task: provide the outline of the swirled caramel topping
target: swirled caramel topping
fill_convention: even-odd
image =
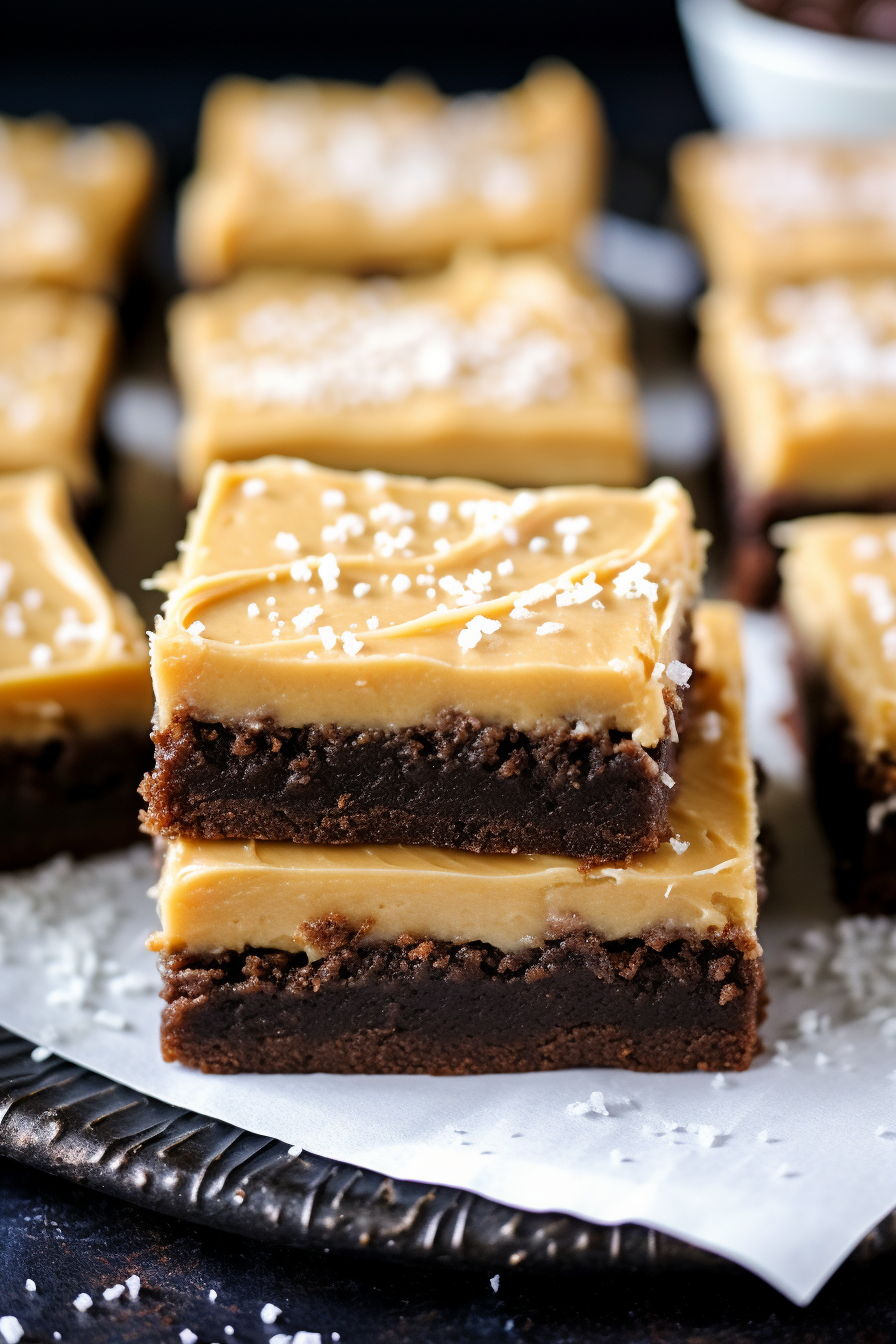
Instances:
[[[738,610],[728,603],[705,603],[696,610],[697,666],[703,674],[695,687],[694,726],[682,742],[679,790],[669,811],[673,837],[652,854],[635,856],[627,866],[582,867],[573,859],[525,854],[481,855],[416,846],[337,846],[178,839],[170,843],[158,893],[162,931],[151,940],[154,949],[203,951],[257,947],[307,952],[312,959],[326,951],[315,940],[315,931],[336,915],[355,929],[367,926],[369,941],[392,940],[404,935],[458,942],[481,941],[509,952],[536,946],[574,926],[589,928],[607,939],[683,933],[700,936],[729,929],[752,934],[756,926],[755,811],[752,767],[744,725]]]
[[[137,617],[126,598],[112,592],[73,524],[64,480],[56,472],[44,471],[0,477],[0,736],[19,740],[40,739],[70,731],[97,734],[125,727],[148,732],[152,703],[146,642]]]
[[[667,732],[666,705],[688,677],[677,657],[683,628],[702,575],[705,538],[694,530],[690,498],[676,482],[664,479],[641,491],[584,487],[512,492],[473,481],[420,479],[327,471],[299,461],[272,458],[253,463],[211,468],[178,564],[158,578],[171,592],[153,641],[153,670],[161,727],[182,714],[213,722],[272,721],[286,726],[319,723],[375,729],[433,724],[446,708],[529,732],[569,723],[588,733],[611,727],[627,732],[646,748]]]

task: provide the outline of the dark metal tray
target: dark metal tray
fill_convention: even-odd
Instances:
[[[156,1100],[57,1057],[33,1061],[32,1044],[0,1028],[0,1154],[149,1209],[255,1239],[292,1246],[348,1252],[393,1260],[474,1268],[578,1271],[707,1269],[735,1271],[729,1261],[665,1234],[631,1224],[606,1228],[563,1214],[523,1212],[458,1189],[384,1177],[374,1172],[307,1153],[291,1158],[287,1145]],[[863,1239],[849,1260],[867,1261],[896,1245],[896,1217],[894,1213]]]

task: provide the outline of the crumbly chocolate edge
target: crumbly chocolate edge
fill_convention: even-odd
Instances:
[[[160,958],[164,984],[162,1040],[165,1056],[207,1071],[451,1073],[510,1072],[575,1067],[621,1067],[645,1071],[747,1068],[756,1051],[763,986],[762,964],[754,936],[732,927],[703,938],[658,932],[639,938],[607,942],[575,923],[540,947],[509,955],[482,943],[454,944],[406,936],[391,943],[365,941],[365,930],[353,931],[335,916],[308,929],[314,945],[329,948],[320,959],[262,949],[216,953],[172,952]]]
[[[653,850],[669,836],[668,812],[676,769],[676,737],[685,731],[689,693],[671,698],[665,738],[654,748],[644,749],[622,732],[579,735],[572,724],[536,736],[445,710],[434,727],[358,731],[325,724],[291,728],[203,723],[184,715],[154,734],[156,768],[143,780],[144,824],[153,835],[210,839],[232,838],[336,844],[410,843],[487,853],[522,852],[560,853],[597,861],[622,861],[635,853]]]

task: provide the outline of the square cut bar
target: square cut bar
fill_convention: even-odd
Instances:
[[[565,263],[540,253],[508,256],[466,251],[442,274],[387,283],[297,272],[251,273],[212,293],[188,295],[176,304],[171,315],[172,359],[188,410],[181,438],[181,470],[187,493],[195,499],[206,467],[214,460],[243,460],[277,452],[305,457],[327,466],[483,476],[508,485],[543,486],[591,481],[609,485],[640,485],[644,472],[626,320],[620,306]]]
[[[137,786],[150,753],[148,736],[153,705],[146,643],[140,621],[125,596],[112,592],[73,524],[65,483],[59,473],[45,471],[0,477],[0,868],[29,866],[64,850],[81,855],[133,842],[138,836]]]
[[[896,913],[896,514],[876,517],[845,515],[804,519],[779,527],[788,548],[782,561],[784,603],[802,645],[813,734],[813,771],[818,809],[834,856],[838,895],[851,908],[872,913]]]
[[[246,266],[296,264],[359,272],[425,269],[445,263],[459,244],[477,242],[503,250],[571,244],[595,204],[604,154],[602,119],[595,92],[571,66],[549,62],[534,68],[520,85],[506,93],[446,99],[421,78],[394,78],[379,88],[295,80],[268,84],[244,78],[222,80],[208,94],[202,116],[197,172],[184,189],[178,221],[178,247],[182,270],[191,284],[214,284]]]
[[[840,510],[881,512],[896,507],[896,283],[892,278],[837,279],[752,290],[730,286],[711,291],[700,308],[701,360],[719,399],[725,431],[733,529],[732,594],[747,603],[761,605],[773,600],[777,589],[777,551],[767,536],[770,525],[780,520]]]
[[[301,846],[260,842],[172,840],[157,891],[162,930],[149,944],[160,953],[164,979],[162,1041],[164,1057],[210,1072],[474,1073],[617,1066],[645,1071],[747,1068],[756,1050],[762,967],[755,935],[757,900],[753,772],[745,738],[737,608],[716,602],[697,609],[694,726],[682,743],[680,789],[671,807],[672,840],[625,866],[594,866],[542,855],[470,855],[429,848]]]
[[[153,177],[152,151],[146,138],[133,127],[112,124],[88,129],[74,129],[55,118],[13,119],[0,118],[0,191],[4,205],[0,217],[0,280],[56,283],[78,289],[116,291],[119,286],[124,256],[148,197]]]
[[[694,529],[690,498],[676,482],[662,479],[643,491],[580,487],[513,493],[479,482],[329,472],[298,460],[271,458],[250,464],[211,467],[178,564],[156,580],[172,589],[151,644],[157,708],[155,772],[143,783],[147,826],[156,835],[336,843],[414,843],[490,852],[525,850],[620,860],[665,840],[683,692],[688,680],[689,619],[703,570],[705,537]]]
[[[98,405],[109,371],[114,348],[115,324],[111,306],[101,297],[46,287],[10,287],[0,291],[0,472],[53,466],[62,472],[76,498],[83,501],[97,489],[97,478],[92,451]]]
[[[744,283],[748,286],[817,279],[836,274],[856,275],[888,272],[896,268],[896,212],[892,206],[896,180],[896,136],[849,141],[786,141],[703,134],[684,139],[673,154],[672,171],[682,212],[699,245],[712,281]]]

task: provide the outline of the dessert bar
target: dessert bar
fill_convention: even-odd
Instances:
[[[639,485],[644,473],[626,320],[619,305],[567,265],[540,253],[507,256],[467,251],[444,273],[421,279],[361,281],[302,272],[250,272],[217,291],[187,295],[176,304],[171,315],[172,361],[187,408],[181,439],[181,473],[188,495],[195,499],[207,466],[214,460],[244,460],[274,452],[303,456],[327,466],[483,476],[510,485],[578,484]]]
[[[360,272],[421,269],[445,263],[459,244],[471,241],[506,249],[571,244],[596,200],[603,145],[600,111],[594,91],[571,66],[551,62],[535,67],[521,84],[507,93],[446,99],[421,78],[397,77],[379,88],[291,79],[269,84],[239,77],[222,80],[208,94],[202,116],[197,172],[184,189],[178,221],[178,246],[182,270],[191,284],[217,283],[239,269],[258,264],[306,264]]]
[[[162,929],[149,944],[163,955],[163,1056],[209,1072],[472,1073],[615,1066],[638,1070],[745,1069],[755,1053],[762,969],[756,937],[756,821],[751,760],[745,738],[737,608],[712,602],[699,607],[695,624],[697,663],[693,727],[682,743],[680,789],[671,806],[669,842],[624,866],[600,866],[536,854],[489,856],[401,846],[345,847],[230,841],[171,840],[157,892]]]
[[[896,262],[896,210],[892,207],[896,180],[896,136],[838,141],[787,141],[702,134],[685,139],[673,154],[672,171],[682,212],[699,245],[712,281],[766,284],[789,280],[810,280],[836,274],[865,274],[892,271]]]
[[[75,288],[114,291],[119,285],[124,255],[149,194],[153,175],[152,151],[145,137],[132,126],[113,125],[77,130],[52,117],[24,120],[0,118],[0,281],[52,282]]]
[[[778,539],[788,547],[782,562],[784,603],[802,645],[813,734],[813,771],[818,809],[833,853],[838,896],[853,909],[874,913],[896,913],[896,597],[896,515],[873,517],[839,515],[806,519],[780,525]]]
[[[691,500],[676,482],[661,479],[642,491],[583,487],[511,492],[475,481],[421,479],[329,471],[290,458],[211,467],[178,563],[156,580],[171,591],[151,645],[157,708],[155,771],[143,784],[147,826],[156,835],[336,843],[414,843],[487,852],[545,852],[618,861],[666,840],[683,694],[689,682],[689,615],[701,581],[706,538],[694,529]]]
[[[138,784],[147,760],[152,701],[146,641],[139,620],[127,599],[111,590],[73,525],[65,482],[57,472],[41,471],[0,477],[0,868],[29,866],[64,850],[81,855],[133,842],[138,836]]]
[[[768,539],[768,527],[778,520],[845,509],[879,511],[896,507],[896,283],[891,279],[840,279],[753,290],[730,286],[711,291],[700,307],[701,359],[718,396],[724,425],[733,529],[732,596],[757,606],[773,600],[777,587],[777,552]]]
[[[97,489],[97,478],[92,451],[98,405],[105,385],[114,349],[115,323],[109,303],[97,296],[46,287],[10,287],[0,290],[0,472],[53,466],[62,472],[76,498],[82,503]]]

